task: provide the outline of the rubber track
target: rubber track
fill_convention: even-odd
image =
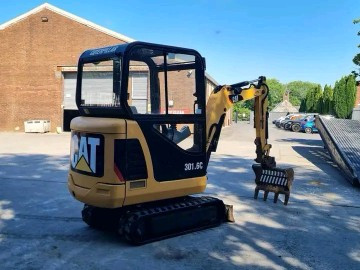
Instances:
[[[135,245],[139,245],[167,238],[213,227],[220,225],[221,223],[225,221],[225,205],[220,199],[204,196],[202,197],[187,197],[184,199],[170,202],[164,205],[153,207],[145,207],[141,209],[128,212],[120,222],[120,228],[119,232],[124,236],[127,241]],[[193,210],[201,208],[201,211],[206,211],[205,207],[216,207],[217,215],[216,220],[209,220],[207,223],[200,226],[183,229],[162,235],[157,235],[150,232],[150,236],[145,233],[146,237],[143,237],[145,231],[149,229],[149,225],[145,227],[146,221],[151,222],[155,217],[165,218],[172,214],[181,214],[188,210]],[[169,225],[165,223],[164,226]]]
[[[334,160],[345,173],[352,184],[358,185],[360,180],[360,121],[343,119],[327,119],[320,116],[318,122],[316,123],[320,134],[326,147]]]

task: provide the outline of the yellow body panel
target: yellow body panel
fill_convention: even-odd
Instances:
[[[164,199],[180,197],[193,194],[200,193],[204,191],[206,187],[206,176],[201,177],[186,179],[175,180],[171,181],[159,182],[149,178],[145,188],[137,188],[131,189],[129,181],[126,184],[126,197],[124,205],[130,205],[144,202],[155,201]]]
[[[98,177],[82,174],[71,170],[69,173],[75,180],[75,184],[82,187],[87,188],[91,188],[97,183],[119,184],[125,184],[120,182],[120,181],[116,175],[114,169],[114,139],[125,139],[127,135],[123,134],[102,134],[105,140],[104,153],[104,173],[103,177]],[[93,131],[90,132],[93,133]]]
[[[71,121],[71,125],[70,126],[71,130],[89,132],[97,133],[101,134],[108,133],[113,134],[125,134],[126,132],[126,128],[125,121],[124,119],[110,118],[87,117],[86,117],[76,117]]]
[[[133,121],[127,121],[127,138],[130,139],[135,138],[139,140],[144,153],[147,166],[148,175],[148,179],[146,179],[146,184],[145,188],[138,188],[130,189],[130,180],[126,184],[126,193],[125,206],[142,202],[152,201],[188,195],[203,192],[206,186],[206,176],[187,179],[159,182],[154,179],[153,166],[149,149],[143,134],[137,122]]]
[[[208,100],[206,107],[206,123],[207,131],[206,135],[207,141],[206,149],[208,150],[211,141],[215,131],[215,129],[214,128],[211,134],[209,134],[210,130],[210,127],[214,124],[218,124],[221,116],[230,108],[231,108],[233,104],[229,98],[230,93],[226,87],[223,87],[220,91],[216,92],[212,92]]]
[[[68,188],[71,194],[78,200],[84,203],[95,206],[105,208],[115,208],[120,207],[123,205],[125,197],[125,185],[112,185],[101,183],[97,183],[90,188],[86,188],[75,184],[74,178],[70,172],[68,179]]]
[[[68,178],[68,188],[71,194],[78,200],[87,204],[100,207],[113,208],[122,206],[125,199],[125,183],[121,183],[114,171],[114,139],[126,139],[126,125],[125,120],[121,119],[87,117],[77,117],[72,120],[71,125],[71,129],[74,131],[96,134],[100,134],[104,136],[104,175],[101,177],[97,177],[83,174],[70,170]],[[115,130],[120,132],[118,134],[114,134]]]
[[[252,99],[255,97],[260,96],[262,91],[261,89],[257,89],[253,86],[251,86],[251,87],[242,91],[240,95],[241,95],[242,99],[242,101],[244,101]]]
[[[104,173],[103,177],[95,177],[83,174],[70,170],[68,180],[68,187],[73,196],[80,201],[93,206],[111,208],[115,208],[145,202],[177,197],[203,192],[205,189],[207,180],[205,176],[187,179],[159,182],[154,179],[153,164],[148,146],[144,136],[137,122],[123,119],[84,117],[77,117],[72,120],[71,125],[72,131],[96,134],[102,134],[104,137]],[[115,139],[138,139],[144,154],[147,168],[148,178],[135,180],[124,183],[120,182],[114,171],[114,143]],[[138,182],[141,181],[145,182],[145,187],[131,188],[131,182]],[[117,130],[122,133],[116,133]]]

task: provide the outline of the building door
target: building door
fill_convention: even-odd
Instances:
[[[63,95],[63,131],[70,131],[70,124],[71,120],[79,115],[77,107],[75,102],[76,84],[76,80],[77,72],[66,72],[65,74],[64,72]]]
[[[63,92],[64,90],[63,101],[63,131],[70,131],[70,124],[71,120],[79,115],[78,109],[75,102],[76,90],[77,72],[63,72],[64,77]],[[93,94],[94,96],[100,93],[102,98],[106,100],[113,94],[108,92],[101,93],[101,89],[109,89],[109,84],[112,88],[113,81],[112,72],[104,71],[92,71],[90,72],[84,72],[83,77],[91,80],[86,81],[92,86],[88,94],[89,95]]]

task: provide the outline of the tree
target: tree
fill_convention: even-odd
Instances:
[[[333,99],[334,101],[334,109],[335,115],[339,118],[351,118],[352,112],[354,106],[356,95],[356,83],[354,75],[349,75],[343,77],[335,83]]]
[[[322,113],[322,95],[323,97],[322,89],[321,85],[318,84],[314,89],[314,108],[315,112]]]
[[[284,92],[285,92],[285,86],[275,78],[271,78],[266,80],[266,84],[268,85],[269,89],[269,98],[268,96],[269,102],[269,110],[272,110],[276,105],[282,101]]]
[[[325,85],[323,93],[323,114],[332,114],[333,112],[332,106],[333,98],[333,88],[332,90],[331,86]]]
[[[341,118],[346,118],[347,115],[346,110],[346,100],[345,85],[346,87],[345,79],[343,76],[340,80],[335,82],[334,93],[334,97],[333,95],[334,101],[334,110],[336,117]]]
[[[280,82],[276,79],[272,78],[266,80],[266,84],[268,85],[269,89],[268,104],[269,110],[272,110],[276,105],[282,101],[283,94],[285,91],[285,86]],[[254,105],[254,100],[252,99],[242,102],[241,102],[234,104],[233,111],[239,113],[246,113],[253,109]]]
[[[322,109],[322,90],[320,85],[316,85],[315,87],[308,89],[305,99],[305,104],[306,112],[311,112],[313,113],[317,112],[321,113]]]
[[[316,112],[320,114],[324,114],[324,103],[323,96],[321,95],[317,102],[316,107]]]
[[[360,53],[358,53],[354,56],[353,61],[353,63],[358,66],[359,66],[359,72],[354,71],[352,72],[355,77],[358,76],[360,76]],[[352,22],[355,24],[356,24],[360,23],[360,19],[356,19]],[[360,31],[356,34],[359,36],[360,36]],[[360,44],[359,43],[358,48],[360,48]]]
[[[306,99],[305,98],[301,100],[300,109],[299,107],[299,112],[306,112]]]
[[[307,92],[305,100],[305,111],[308,112],[313,112],[314,102],[314,97],[313,93],[314,91],[313,89],[309,89]]]
[[[346,102],[347,114],[347,118],[351,118],[356,98],[356,83],[355,76],[351,75],[350,75],[346,77],[346,93],[347,97]]]
[[[269,110],[272,110],[278,103],[282,102],[285,90],[290,90],[290,102],[295,106],[300,106],[300,112],[303,108],[305,112],[305,101],[303,102],[309,89],[315,88],[318,85],[315,83],[300,81],[293,81],[287,84],[283,84],[278,80],[274,78],[266,79],[270,90],[269,93]],[[303,105],[301,108],[301,103]]]
[[[290,102],[295,106],[301,106],[302,99],[303,100],[304,100],[306,96],[308,91],[313,88],[317,86],[317,84],[316,83],[300,81],[292,81],[286,85],[287,89],[290,90]]]
[[[251,110],[245,107],[240,105],[241,103],[242,102],[234,104],[233,114],[233,118],[234,120],[238,118],[236,118],[236,113],[239,117],[238,120],[242,119],[243,121],[244,119],[243,114],[245,114],[245,118],[248,119],[250,118],[250,112]]]

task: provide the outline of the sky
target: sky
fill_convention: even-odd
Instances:
[[[177,0],[104,0],[100,1],[86,0],[47,0],[51,4],[83,18],[137,40],[196,49],[206,58],[207,72],[221,84],[230,84],[246,80],[254,79],[261,75],[271,78],[275,78],[285,83],[295,80],[301,80],[334,85],[335,81],[355,69],[352,59],[360,50],[357,46],[360,42],[360,38],[356,35],[360,28],[360,24],[354,25],[352,21],[360,16],[360,0],[261,0]],[[28,11],[45,2],[38,0],[0,0],[0,24],[5,22]]]

